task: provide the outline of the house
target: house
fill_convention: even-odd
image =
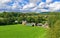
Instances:
[[[25,20],[26,21],[22,21],[22,25],[26,25],[27,21]]]

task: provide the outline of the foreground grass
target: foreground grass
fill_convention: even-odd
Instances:
[[[47,32],[45,28],[41,27],[34,27],[28,26],[24,26],[20,24],[16,24],[18,25],[10,25],[4,26],[0,26],[0,38],[46,38],[46,32]]]

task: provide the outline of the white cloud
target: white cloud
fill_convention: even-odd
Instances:
[[[12,5],[12,9],[14,9],[18,7],[18,3],[16,2]]]
[[[9,9],[7,10],[11,9],[11,6],[4,4],[0,4],[0,9]]]
[[[38,7],[39,9],[44,8],[46,4],[43,2],[41,2]]]
[[[13,1],[11,0],[0,0],[0,9],[8,9],[12,8],[8,5],[6,4]]]
[[[28,9],[32,8],[36,6],[34,3],[30,3],[26,5],[22,8],[24,9]]]
[[[40,9],[41,12],[48,12],[50,10],[44,9]]]
[[[13,6],[7,5],[9,2],[13,2],[12,0],[0,0],[0,9],[8,9],[5,11],[11,10],[9,11],[14,10],[18,10],[22,7],[17,3],[19,2],[15,0],[14,3],[11,5]]]
[[[36,3],[35,4],[42,1],[43,0],[29,0],[31,4],[32,3]]]
[[[60,10],[60,2],[56,2],[52,3],[49,5],[48,6],[50,11],[55,11]]]
[[[13,0],[0,0],[0,2],[1,4],[11,2]]]
[[[46,3],[50,3],[54,0],[46,0]]]
[[[30,10],[35,11],[38,9],[38,8],[39,7],[36,7]]]
[[[19,10],[26,11],[24,10],[28,11],[26,10],[38,12],[42,12],[55,11],[60,10],[60,2],[56,2],[58,1],[51,3],[53,0],[46,0],[46,2],[42,2],[42,0],[29,0],[29,3],[25,2],[27,1],[21,0],[13,0],[15,1],[11,0],[0,0],[0,9],[4,9],[13,10]],[[11,2],[15,2],[12,4],[12,6],[6,4]],[[40,2],[40,4],[38,6],[37,3]],[[22,5],[19,4],[21,1]],[[24,2],[27,3],[25,6]],[[44,9],[47,8],[49,9]]]
[[[25,9],[37,12],[38,11],[39,12],[43,12],[54,11],[60,10],[60,2],[56,2],[48,4],[44,3],[46,2],[41,2],[40,4],[36,6],[34,3],[31,3],[24,6],[23,8],[25,11]],[[44,9],[47,8],[49,9]],[[35,8],[32,8],[33,7]],[[30,8],[32,9],[29,9]]]

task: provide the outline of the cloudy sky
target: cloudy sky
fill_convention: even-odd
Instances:
[[[22,12],[54,12],[52,11],[56,12],[54,11],[60,11],[60,0],[0,0],[0,12],[5,11],[9,11]]]

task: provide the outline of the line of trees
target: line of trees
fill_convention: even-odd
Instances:
[[[25,20],[29,23],[34,22],[37,23],[35,22],[40,23],[44,23],[46,20],[47,19],[42,16],[39,15],[41,14],[35,13],[21,13],[9,12],[2,12],[4,13],[0,13],[0,25],[4,25],[11,24],[15,24],[15,21],[18,21],[18,24],[22,22],[22,20]]]

